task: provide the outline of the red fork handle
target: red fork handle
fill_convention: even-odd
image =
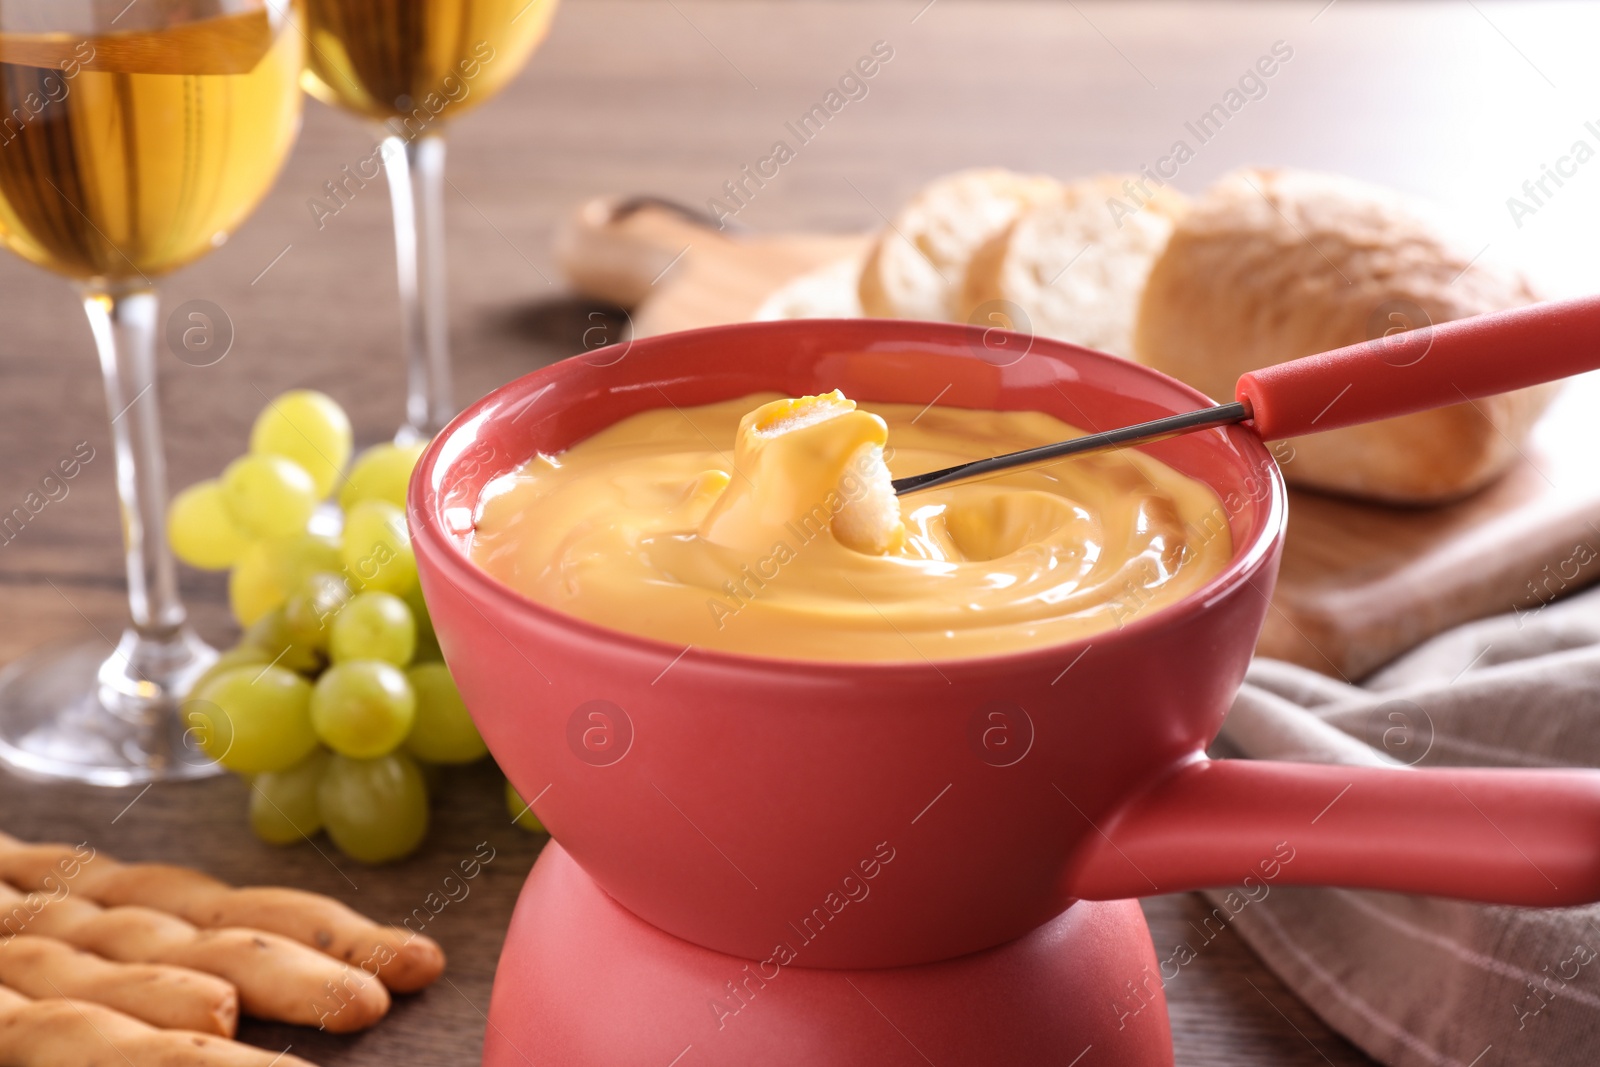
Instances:
[[[1600,295],[1534,305],[1462,319],[1387,336],[1246,373],[1237,382],[1236,397],[1250,406],[1254,427],[1263,439],[1274,440],[1384,419],[1539,384],[1600,368]]]
[[[1084,899],[1107,900],[1204,888],[1276,884],[1343,886],[1423,894],[1513,905],[1566,906],[1600,901],[1600,771],[1384,768],[1201,759],[1185,765],[1090,834],[1087,857],[1072,875],[1071,892]]]

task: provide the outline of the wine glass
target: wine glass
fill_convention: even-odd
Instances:
[[[54,0],[0,0],[0,116],[8,116],[0,142],[0,245],[71,280],[82,296],[103,371],[123,529],[131,621],[108,655],[109,636],[38,651],[0,670],[0,760],[23,772],[114,785],[216,773],[185,726],[178,703],[216,654],[188,628],[165,531],[166,486],[155,369],[158,303],[153,279],[219,246],[261,200],[291,148],[299,129],[304,38],[297,12],[284,0],[145,0],[137,4],[69,4]]]
[[[408,369],[406,419],[395,440],[402,444],[430,438],[454,416],[448,336],[443,212],[445,146],[443,127],[448,121],[489,99],[515,77],[547,34],[557,0],[306,0],[309,46],[303,86],[315,98],[377,122],[383,134],[375,152],[333,188],[321,210],[332,213],[381,167],[388,177],[394,218],[403,346]]]

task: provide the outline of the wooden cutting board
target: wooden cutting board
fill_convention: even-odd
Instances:
[[[1543,604],[1600,578],[1600,399],[1600,373],[1572,380],[1537,428],[1521,460],[1498,482],[1467,500],[1441,507],[1412,509],[1372,505],[1293,489],[1282,570],[1257,651],[1353,681],[1425,639],[1462,622],[1509,611],[1538,612]],[[573,285],[588,296],[629,308],[635,336],[748,320],[774,291],[800,275],[864,251],[866,235],[754,234],[722,230],[658,202],[597,200],[584,205],[558,241],[558,254]]]

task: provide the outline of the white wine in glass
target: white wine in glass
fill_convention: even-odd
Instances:
[[[154,279],[219,246],[259,203],[291,149],[299,128],[304,37],[297,10],[286,0],[0,0],[0,243],[30,261],[69,278],[82,296],[103,371],[124,537],[131,622],[113,646],[107,636],[36,652],[0,670],[0,760],[23,772],[115,785],[216,773],[186,724],[181,706],[190,684],[216,657],[187,625],[165,532],[166,487],[155,370],[155,344],[160,328]]]
[[[309,41],[304,86],[315,98],[379,123],[384,135],[378,150],[390,186],[395,228],[404,351],[408,367],[406,420],[396,438],[403,442],[430,437],[455,415],[448,341],[443,212],[445,124],[493,96],[520,71],[547,34],[557,0],[306,0]]]

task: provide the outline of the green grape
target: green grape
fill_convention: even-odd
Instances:
[[[254,665],[258,671],[272,661],[272,655],[256,645],[241,644],[233,648],[221,652],[211,666],[195,679],[189,689],[189,695],[196,695],[217,676],[235,668]]]
[[[331,666],[318,680],[310,698],[310,716],[317,736],[337,753],[359,759],[371,759],[393,751],[404,741],[415,720],[416,698],[404,673],[391,664],[373,660],[359,660]]]
[[[238,526],[253,537],[262,538],[288,537],[304,531],[318,502],[315,484],[310,474],[294,462],[281,456],[251,454],[236,459],[224,469],[221,479],[221,493],[229,512]]]
[[[207,570],[222,570],[232,566],[249,547],[250,540],[227,509],[220,481],[207,480],[188,486],[172,500],[167,513],[167,529],[169,545],[176,556],[188,565]]]
[[[346,514],[342,555],[346,572],[355,586],[402,595],[416,582],[416,562],[410,543],[403,510],[396,505],[380,500],[363,500],[352,507]]]
[[[331,756],[326,750],[319,747],[303,760],[282,771],[261,774],[253,778],[249,808],[250,824],[257,837],[270,844],[291,844],[317,833],[322,827],[322,819],[317,802],[318,785]]]
[[[342,575],[329,572],[318,572],[309,576],[288,598],[283,609],[287,628],[292,639],[301,644],[322,650],[328,650],[335,621],[351,597],[348,581]]]
[[[363,500],[382,500],[401,508],[405,506],[407,489],[413,468],[427,446],[427,442],[418,442],[410,445],[378,444],[362,452],[357,458],[339,495],[339,505],[347,512]]]
[[[331,659],[335,664],[358,660],[380,660],[402,667],[410,662],[416,647],[417,632],[411,611],[404,600],[389,593],[370,590],[353,596],[332,622],[329,649]]]
[[[314,645],[301,640],[288,624],[285,609],[281,607],[272,610],[251,625],[241,639],[241,645],[259,649],[267,657],[267,661],[300,673],[314,675],[327,664],[323,653]]]
[[[401,596],[411,610],[417,631],[416,650],[413,656],[413,662],[443,662],[443,656],[431,618],[431,614],[423,598],[420,583],[413,585]]]
[[[308,755],[317,744],[310,713],[312,686],[297,674],[282,666],[252,666],[235,667],[214,677],[183,705],[188,725],[204,752],[228,769],[243,775],[285,770]]]
[[[352,431],[349,419],[340,405],[325,394],[311,390],[294,390],[282,394],[268,404],[256,418],[250,437],[251,453],[282,456],[294,462],[312,476],[317,498],[324,499],[330,495],[351,455]]]
[[[395,753],[367,761],[336,755],[329,761],[317,789],[317,802],[327,834],[343,852],[361,862],[376,864],[401,858],[414,850],[426,834],[429,813],[425,781],[416,763],[403,753]]]
[[[229,576],[229,599],[233,614],[241,626],[247,627],[271,611],[285,604],[288,599],[311,575],[320,571],[338,572],[342,565],[338,538],[323,535],[304,533],[293,537],[257,542],[241,558]]]
[[[405,742],[406,749],[419,759],[433,763],[470,763],[487,755],[487,747],[478,732],[447,667],[441,663],[425,663],[413,667],[406,672],[416,697],[416,715],[411,731]]]
[[[527,803],[525,803],[507,778],[504,789],[507,812],[512,816],[515,825],[531,832],[546,832],[544,826]]]

